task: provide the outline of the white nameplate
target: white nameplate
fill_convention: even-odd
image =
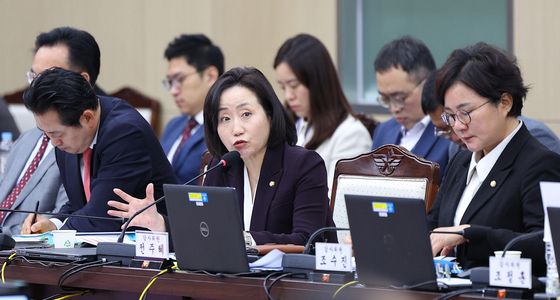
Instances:
[[[136,256],[141,257],[156,258],[167,259],[169,255],[169,240],[167,232],[159,232],[145,231],[135,230],[136,244]]]
[[[318,242],[315,246],[316,268],[318,270],[352,272],[352,265],[351,261],[352,257],[352,246],[348,244],[328,243],[322,243]]]
[[[489,259],[489,281],[491,286],[522,288],[532,289],[532,266],[531,259],[527,258],[501,257],[490,256]]]

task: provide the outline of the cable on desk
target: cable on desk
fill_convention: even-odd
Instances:
[[[42,300],[62,300],[78,296],[82,296],[91,292],[91,291],[87,289],[79,291],[68,293],[61,293],[50,296]]]
[[[10,264],[15,258],[16,254],[16,252],[13,252],[4,262],[1,269],[1,279],[3,284],[5,284],[5,270],[6,266]]]
[[[172,272],[178,269],[176,265],[169,267],[161,271],[157,274],[152,277],[147,285],[144,289],[139,298],[139,300],[143,300],[146,298],[147,294],[147,293],[150,288],[155,282],[159,277],[167,273]]]
[[[338,288],[333,295],[331,299],[334,300],[335,300],[338,295],[346,288],[351,286],[356,285],[360,283],[359,281],[350,281],[346,283]]]
[[[66,266],[75,264],[83,260],[80,259],[75,261],[62,263],[58,262],[46,262],[39,260],[30,260],[27,258],[23,256],[16,256],[14,260],[16,259],[20,259],[30,264],[38,264],[44,267],[64,267]]]
[[[462,289],[454,291],[442,295],[435,299],[438,300],[446,300],[451,299],[457,296],[470,293],[484,293],[485,290],[483,289]]]
[[[97,260],[99,261],[95,261],[76,266],[67,270],[63,273],[59,279],[58,284],[59,288],[60,288],[65,291],[70,291],[74,289],[66,287],[63,284],[68,278],[84,270],[91,268],[120,263],[119,261],[113,261]]]
[[[270,285],[267,285],[267,281],[273,277],[274,275],[278,275],[280,272],[273,272],[265,277],[263,284],[264,289],[268,300],[274,300],[274,299],[271,294],[272,287],[278,282],[282,279],[286,277],[306,274],[304,273],[285,273],[275,278],[271,281]]]
[[[446,284],[442,282],[438,282],[437,280],[428,280],[430,281],[426,281],[410,285],[404,285],[400,286],[390,285],[391,288],[401,290],[408,290],[420,288],[429,285],[437,285],[438,287],[441,286],[444,288],[448,288],[449,286]]]
[[[265,272],[255,272],[249,271],[251,272],[231,273],[233,274],[225,273],[214,273],[204,270],[181,270],[188,273],[197,274],[202,274],[218,278],[234,278],[248,276],[259,276],[265,274],[267,273]]]

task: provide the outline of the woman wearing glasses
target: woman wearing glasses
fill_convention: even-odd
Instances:
[[[488,264],[488,257],[493,255],[493,251],[502,249],[512,239],[523,234],[543,230],[544,216],[539,185],[540,181],[560,181],[560,155],[550,151],[531,136],[523,122],[517,119],[521,112],[527,91],[514,58],[485,43],[478,44],[453,51],[436,76],[436,84],[439,100],[444,106],[443,120],[461,139],[470,152],[464,151],[457,154],[450,164],[434,205],[428,216],[429,224],[434,231],[431,236],[433,254],[453,255],[453,251],[465,269]],[[522,251],[522,256],[533,259],[533,273],[537,275],[545,273],[544,246],[541,236],[520,242],[514,249]]]
[[[316,151],[323,159],[327,168],[329,191],[332,186],[335,166],[337,161],[344,158],[351,158],[371,150],[372,142],[371,135],[363,124],[353,115],[352,110],[344,94],[333,63],[325,46],[315,37],[305,34],[300,34],[285,41],[278,51],[274,63],[277,80],[284,94],[285,101],[289,109],[296,117],[296,127],[298,135],[297,145]]]

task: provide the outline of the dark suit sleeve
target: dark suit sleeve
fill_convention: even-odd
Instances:
[[[526,171],[521,181],[521,189],[522,221],[524,230],[520,232],[480,225],[471,225],[471,227],[465,230],[465,236],[469,241],[465,248],[465,252],[468,259],[476,260],[487,259],[492,249],[501,249],[512,239],[522,234],[542,230],[544,225],[544,215],[540,187],[540,181],[560,181],[560,172],[557,167],[549,167],[552,166],[560,166],[560,157],[549,152],[549,154],[529,163]],[[534,259],[533,265],[544,267],[544,245],[542,242],[542,237],[538,237],[521,243],[514,249],[523,251],[523,257],[530,257]],[[504,202],[509,199],[503,199]]]
[[[304,245],[307,241],[309,237],[314,231],[327,225],[328,210],[327,183],[326,179],[327,177],[325,165],[320,156],[313,151],[307,151],[306,155],[301,157],[289,164],[285,163],[284,168],[294,168],[291,170],[286,170],[285,176],[292,176],[292,178],[282,178],[293,183],[290,188],[294,189],[290,193],[293,197],[293,210],[286,210],[289,205],[287,199],[282,199],[282,205],[277,205],[272,207],[269,213],[269,219],[273,219],[272,214],[292,214],[291,233],[280,234],[267,231],[250,231],[250,232],[257,244],[277,243],[280,244],[293,244]]]
[[[113,193],[113,188],[118,188],[139,198],[145,197],[145,187],[152,175],[150,154],[141,130],[135,130],[135,126],[129,126],[118,130],[113,130],[111,134],[105,136],[103,141],[97,144],[94,150],[94,156],[99,158],[94,161],[93,169],[96,170],[91,182],[91,196],[88,204],[73,212],[74,214],[107,217],[108,206],[106,201],[111,200],[123,201]],[[79,218],[69,218],[63,227],[73,229],[78,228],[82,231],[120,231],[121,221],[102,221]]]

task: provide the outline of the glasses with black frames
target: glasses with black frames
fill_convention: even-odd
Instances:
[[[471,117],[470,114],[476,110],[482,107],[488,103],[492,101],[489,100],[488,101],[474,108],[469,111],[467,111],[460,109],[455,113],[451,113],[445,112],[441,114],[441,118],[446,125],[453,127],[455,124],[457,120],[464,125],[468,125],[471,121]]]

